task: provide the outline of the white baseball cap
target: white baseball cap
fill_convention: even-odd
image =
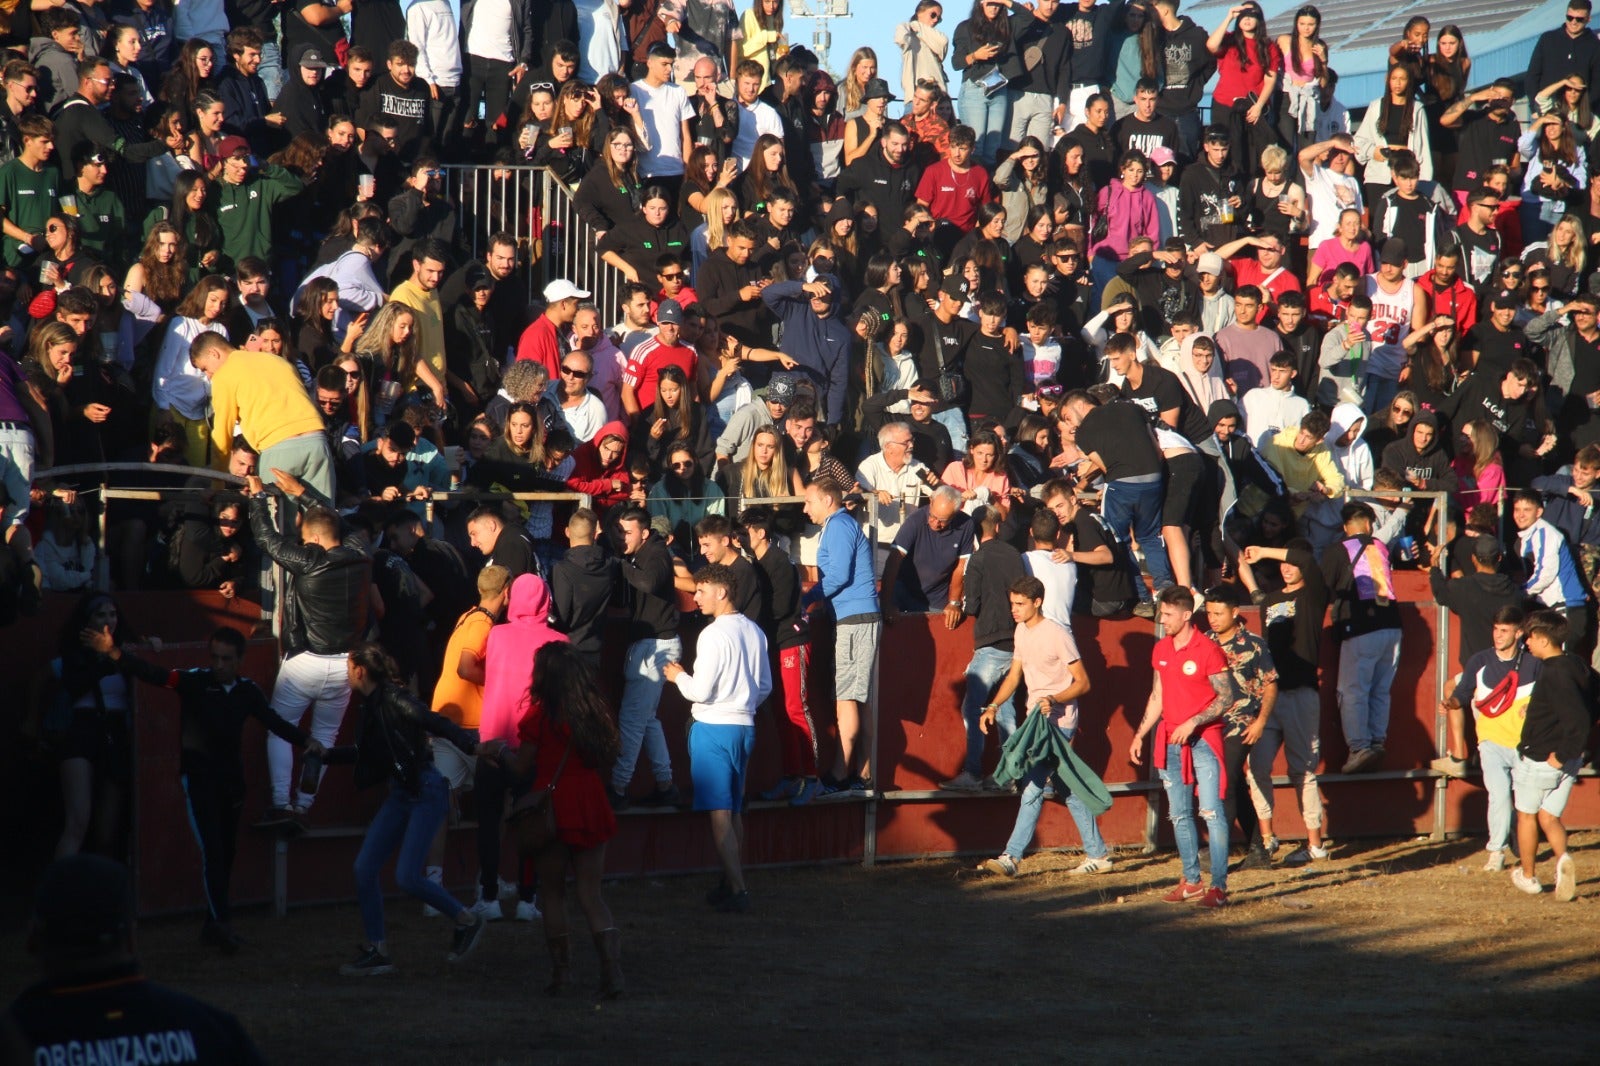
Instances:
[[[592,294],[578,288],[568,280],[558,279],[548,284],[543,291],[544,298],[549,303],[555,303],[573,298],[586,299]]]

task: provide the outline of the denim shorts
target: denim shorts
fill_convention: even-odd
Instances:
[[[737,813],[743,810],[746,772],[755,741],[755,726],[718,724],[695,721],[690,729],[688,746],[693,787],[693,808],[697,811],[729,810]]]
[[[1542,811],[1558,818],[1563,812],[1574,784],[1578,767],[1574,762],[1560,769],[1552,767],[1545,761],[1536,761],[1520,754],[1513,770],[1513,788],[1515,809],[1520,813],[1532,815]]]

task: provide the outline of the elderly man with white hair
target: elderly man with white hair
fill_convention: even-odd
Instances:
[[[883,573],[885,619],[893,623],[902,611],[942,612],[946,629],[956,629],[963,617],[963,596],[966,564],[974,549],[974,523],[961,509],[962,497],[953,487],[940,485],[927,505],[911,511],[899,528]]]
[[[890,543],[894,540],[908,511],[917,506],[930,492],[931,471],[913,456],[914,436],[911,428],[904,420],[884,423],[878,432],[879,451],[864,459],[855,474],[860,491],[875,498],[876,514],[871,529],[875,550],[875,569],[880,575],[888,557]]]

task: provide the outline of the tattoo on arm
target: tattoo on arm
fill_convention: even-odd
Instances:
[[[1197,727],[1206,725],[1221,718],[1223,714],[1234,702],[1234,686],[1229,671],[1221,671],[1209,676],[1215,695],[1213,700],[1208,706],[1195,720]]]

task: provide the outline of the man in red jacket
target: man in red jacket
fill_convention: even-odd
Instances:
[[[1448,316],[1455,320],[1457,337],[1463,337],[1477,321],[1477,297],[1475,291],[1464,282],[1461,275],[1461,251],[1459,246],[1453,245],[1436,254],[1432,270],[1422,276],[1417,283],[1430,301],[1431,314]]]
[[[1222,804],[1224,793],[1222,715],[1234,702],[1234,688],[1226,657],[1214,642],[1191,625],[1195,597],[1189,589],[1174,584],[1159,594],[1159,621],[1167,635],[1157,643],[1151,657],[1155,673],[1146,712],[1128,751],[1133,765],[1141,765],[1145,736],[1155,730],[1154,761],[1168,796],[1170,818],[1183,867],[1181,884],[1163,898],[1168,903],[1197,902],[1208,909],[1227,905],[1226,881],[1229,856],[1229,828]],[[1194,796],[1199,793],[1200,816],[1207,822],[1212,888],[1202,887],[1197,835],[1194,823]]]

